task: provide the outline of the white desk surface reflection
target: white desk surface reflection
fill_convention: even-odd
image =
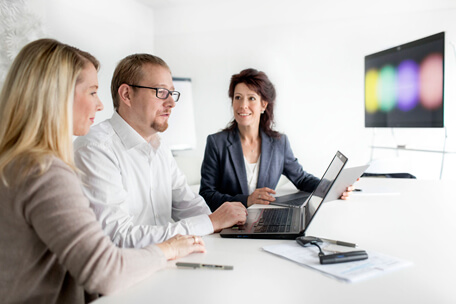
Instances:
[[[223,239],[217,234],[204,237],[207,249],[206,254],[193,254],[178,261],[235,266],[233,270],[191,269],[176,268],[175,261],[168,262],[168,267],[129,289],[110,296],[100,298],[96,303],[255,303],[346,303],[456,303],[456,182],[400,179],[364,178],[356,183],[356,187],[367,191],[353,194],[349,201],[340,200],[324,203],[306,234],[357,243],[363,249],[372,250],[414,262],[413,266],[360,282],[351,284],[342,282],[306,267],[263,251],[262,246],[295,241],[279,240]],[[385,189],[393,195],[386,195]]]

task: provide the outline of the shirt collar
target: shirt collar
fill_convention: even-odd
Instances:
[[[130,149],[138,146],[146,149],[145,153],[146,152],[150,152],[150,149],[153,148],[156,150],[160,144],[159,136],[154,137],[150,144],[135,130],[115,111],[110,121],[111,124],[114,130],[117,134],[126,148],[126,149]]]

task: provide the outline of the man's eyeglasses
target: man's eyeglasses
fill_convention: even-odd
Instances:
[[[176,91],[171,91],[164,88],[160,88],[148,87],[145,86],[126,84],[132,87],[140,88],[151,89],[156,91],[156,97],[160,99],[167,99],[170,94],[175,102],[176,102],[179,100],[180,96],[180,92]]]

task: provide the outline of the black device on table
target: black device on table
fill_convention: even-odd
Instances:
[[[328,264],[341,263],[355,261],[364,260],[368,258],[367,252],[363,250],[352,251],[346,252],[341,252],[328,255],[324,254],[321,248],[318,244],[324,242],[319,238],[311,236],[302,236],[295,239],[300,246],[306,247],[309,245],[313,245],[319,248],[319,254],[320,264]]]

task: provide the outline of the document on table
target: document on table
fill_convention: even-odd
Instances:
[[[318,250],[315,246],[303,247],[295,243],[285,243],[281,244],[264,246],[263,250],[288,259],[305,266],[309,267],[336,278],[350,283],[357,282],[412,265],[412,262],[371,251],[367,251],[369,258],[366,260],[343,263],[324,265],[319,264]],[[323,251],[331,246],[323,247]]]

